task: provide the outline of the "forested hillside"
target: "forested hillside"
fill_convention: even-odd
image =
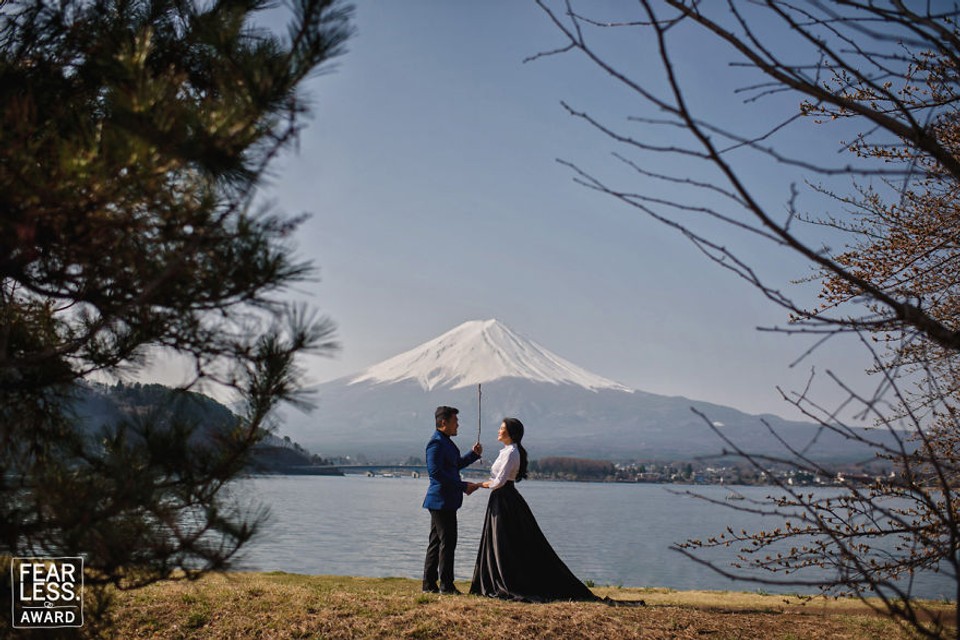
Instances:
[[[126,438],[138,438],[144,429],[164,429],[173,427],[184,432],[192,443],[208,445],[215,443],[217,439],[229,437],[237,419],[233,412],[221,403],[201,393],[173,389],[159,384],[121,383],[110,386],[101,384],[85,384],[79,387],[75,409],[78,418],[91,435],[98,437],[116,437],[121,431]],[[287,437],[280,437],[271,433],[265,433],[254,449],[250,467],[253,472],[281,472],[321,465],[326,462]]]

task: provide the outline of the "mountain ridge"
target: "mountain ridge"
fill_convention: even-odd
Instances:
[[[720,454],[727,447],[713,430],[718,429],[752,452],[770,455],[784,453],[783,442],[770,431],[772,427],[789,445],[824,460],[864,459],[873,453],[809,422],[788,420],[772,414],[750,415],[733,408],[680,396],[664,396],[630,388],[576,366],[494,320],[466,322],[442,335],[355,374],[318,385],[317,411],[308,416],[288,416],[284,428],[310,449],[326,455],[365,455],[404,457],[423,454],[423,445],[434,429],[433,410],[439,404],[460,408],[461,447],[474,442],[477,426],[482,427],[482,444],[496,448],[495,435],[501,419],[508,416],[519,417],[527,427],[525,442],[533,457],[560,455],[614,459],[681,459]],[[483,414],[478,421],[477,384],[483,387]]]

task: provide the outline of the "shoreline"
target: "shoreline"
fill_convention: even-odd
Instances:
[[[531,473],[525,480],[544,482],[598,484],[630,486],[635,485],[659,486],[700,487],[722,487],[734,492],[740,489],[761,488],[777,489],[779,485],[776,481],[736,482],[707,481],[694,479],[629,479],[608,477],[602,478],[588,476],[550,475],[539,473]],[[260,477],[295,475],[306,475],[350,477],[371,477],[385,479],[418,479],[428,477],[425,468],[396,465],[366,465],[371,468],[385,468],[397,470],[393,472],[358,471],[348,468],[340,473],[307,473],[297,472],[287,473],[282,471],[258,474],[251,474]],[[809,483],[787,484],[791,489],[828,489],[845,488],[845,484],[833,482]],[[469,467],[459,470],[464,479],[489,478],[489,469],[473,469]],[[874,479],[864,480],[863,484],[868,484]]]

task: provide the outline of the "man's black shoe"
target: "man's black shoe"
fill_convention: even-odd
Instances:
[[[423,593],[438,593],[440,592],[437,586],[435,585],[423,584],[422,589]]]
[[[441,595],[463,595],[455,586],[452,585],[447,587],[442,587],[438,590]]]

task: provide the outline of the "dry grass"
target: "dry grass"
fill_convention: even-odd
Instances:
[[[121,638],[285,638],[363,639],[428,638],[474,639],[577,638],[708,638],[719,640],[743,638],[812,639],[911,638],[896,625],[858,602],[725,592],[679,592],[661,589],[594,588],[596,594],[620,600],[645,599],[647,607],[616,607],[593,603],[520,604],[470,596],[441,596],[420,594],[418,581],[403,579],[232,573],[209,576],[197,582],[165,583],[117,596],[115,636]],[[930,605],[946,612],[952,608],[946,603]]]

